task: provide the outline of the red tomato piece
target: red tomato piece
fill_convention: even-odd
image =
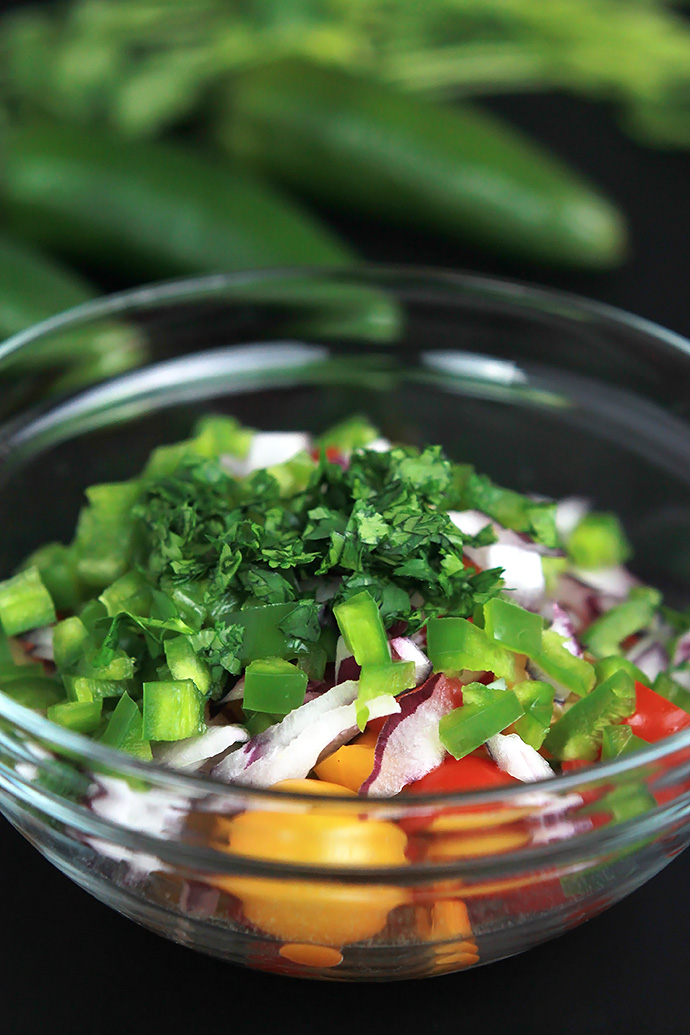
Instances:
[[[654,743],[690,726],[690,715],[640,682],[636,682],[636,709],[633,715],[622,721],[633,730],[634,734],[649,743]]]
[[[405,792],[421,794],[429,794],[489,788],[519,782],[498,768],[495,762],[488,758],[470,755],[458,760],[449,755],[434,771],[405,787]]]

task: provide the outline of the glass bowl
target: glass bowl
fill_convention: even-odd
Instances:
[[[182,439],[201,412],[226,412],[260,429],[320,430],[354,411],[364,413],[394,440],[442,443],[453,459],[469,459],[503,485],[552,496],[581,495],[621,516],[636,550],[635,573],[662,588],[672,604],[690,599],[690,344],[667,331],[603,306],[544,290],[441,271],[372,269],[356,272],[281,271],[210,277],[132,291],[81,308],[9,340],[0,350],[0,578],[42,541],[70,538],[85,486],[135,475],[154,445]],[[62,871],[102,901],[168,938],[233,962],[280,973],[344,980],[417,978],[468,968],[520,952],[584,921],[639,887],[690,841],[690,730],[629,756],[548,781],[481,792],[381,800],[317,797],[229,786],[136,761],[53,725],[0,693],[0,807],[10,822]]]

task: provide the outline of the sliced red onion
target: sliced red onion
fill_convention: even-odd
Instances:
[[[679,666],[684,664],[690,660],[690,630],[679,637],[675,649],[673,659],[673,666]]]
[[[22,643],[25,649],[31,657],[41,660],[50,661],[54,661],[53,643],[53,626],[45,626],[35,629],[22,638]]]
[[[154,789],[146,789],[133,786],[125,779],[117,777],[99,776],[93,785],[89,797],[90,808],[98,816],[119,827],[132,831],[167,839],[178,838],[189,811],[190,801],[179,793]],[[98,852],[116,862],[128,862],[130,878],[134,880],[153,871],[168,868],[161,859],[154,855],[125,848],[115,841],[90,836],[83,839]]]
[[[243,460],[226,454],[222,458],[223,466],[232,473],[239,477],[243,477],[257,470],[286,462],[302,451],[311,451],[311,438],[306,432],[257,432],[253,437],[248,454]]]
[[[254,737],[243,747],[221,760],[212,771],[213,775],[228,782],[238,781],[245,785],[267,787],[283,779],[300,779],[305,777],[321,757],[347,742],[358,732],[355,703],[359,685],[353,680],[338,685],[291,712],[280,722]],[[382,695],[368,703],[370,719],[400,711],[399,703],[390,695]]]
[[[185,881],[179,901],[179,905],[182,912],[193,915],[210,917],[215,914],[220,896],[220,892],[218,888],[211,887],[198,881]]]
[[[243,675],[218,703],[221,705],[238,700],[242,700],[244,695],[245,677]]]
[[[596,592],[568,573],[559,577],[555,590],[550,594],[552,600],[568,613],[574,623],[576,633],[585,629],[606,610],[602,605]]]
[[[484,553],[483,562],[479,566],[485,568],[503,568],[503,577],[508,597],[524,608],[536,611],[540,610],[543,604],[546,588],[540,554],[523,547],[494,544],[479,551],[465,551],[474,560],[471,554]]]
[[[530,678],[535,681],[545,682],[553,686],[555,691],[554,702],[558,704],[562,704],[567,700],[570,695],[571,691],[561,683],[548,674],[535,662],[528,657],[525,662],[525,669]]]
[[[682,667],[671,672],[670,674],[675,681],[688,690],[690,690],[690,668],[686,667]]]
[[[456,681],[451,681],[442,675],[435,675],[421,686],[398,697],[400,712],[384,723],[377,740],[372,772],[360,787],[361,795],[387,797],[397,794],[407,785],[421,778],[439,766],[447,754],[439,738],[439,719],[459,704]]]
[[[556,602],[552,606],[553,618],[550,631],[556,632],[559,636],[563,637],[565,641],[563,645],[567,651],[576,657],[584,658],[584,651],[576,637],[573,621],[566,611],[561,608]]]
[[[393,660],[412,661],[415,665],[415,680],[417,686],[423,683],[430,675],[432,671],[432,664],[429,659],[409,637],[396,637],[390,640],[390,644]]]
[[[505,735],[499,733],[489,739],[486,744],[487,749],[499,768],[515,778],[523,782],[533,782],[554,777],[555,774],[548,762],[532,747],[524,742],[519,735],[514,733]]]
[[[622,565],[594,570],[577,568],[573,569],[573,574],[578,580],[596,591],[600,598],[611,597],[614,603],[627,599],[631,590],[641,584],[639,580]],[[607,610],[614,605],[610,604],[602,610]]]
[[[659,673],[667,670],[670,663],[669,655],[665,647],[659,640],[656,635],[649,635],[641,638],[626,655],[627,660],[635,664],[652,682]]]
[[[590,511],[590,504],[588,500],[578,497],[567,497],[557,503],[555,514],[555,521],[557,532],[562,540],[567,541],[570,537],[581,520]]]
[[[225,752],[233,745],[247,742],[249,738],[247,730],[243,726],[230,724],[209,727],[203,734],[163,746],[157,746],[155,755],[156,760],[176,769],[195,770],[205,762]]]
[[[339,636],[336,644],[335,661],[335,674],[336,682],[341,681],[358,678],[358,674],[354,676],[349,673],[340,678],[340,670],[343,663],[350,658],[355,659],[347,646],[343,637]]]
[[[487,525],[491,525],[496,534],[496,526],[489,516],[477,510],[466,510],[464,511],[449,511],[448,516],[452,522],[464,535],[471,536],[477,536]]]

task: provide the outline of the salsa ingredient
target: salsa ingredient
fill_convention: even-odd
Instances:
[[[352,418],[315,439],[303,433],[254,432],[225,417],[207,415],[187,441],[156,448],[138,478],[89,487],[71,544],[46,544],[30,555],[19,572],[0,583],[0,682],[3,692],[61,725],[139,758],[257,788],[303,780],[367,797],[479,786],[548,779],[575,766],[618,757],[690,726],[690,657],[686,616],[663,609],[659,591],[641,585],[621,564],[629,549],[620,522],[577,505],[532,499],[496,485],[466,464],[451,463],[439,446],[394,446],[363,418]],[[511,569],[485,566],[501,548],[512,552]],[[531,610],[520,604],[529,585]],[[583,568],[593,557],[604,567]]]

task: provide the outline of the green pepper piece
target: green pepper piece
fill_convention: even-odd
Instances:
[[[315,445],[320,449],[334,448],[344,453],[348,453],[359,448],[364,448],[379,437],[379,431],[364,417],[360,415],[354,415],[330,428],[315,440]]]
[[[515,729],[524,742],[537,750],[540,748],[549,730],[553,711],[555,688],[549,683],[538,681],[524,681],[515,684],[513,690],[525,713],[515,724]]]
[[[24,570],[0,583],[0,622],[6,635],[11,636],[19,635],[32,629],[48,625],[55,621],[55,611],[52,599],[42,580],[37,568],[33,567]]]
[[[88,631],[84,624],[79,617],[73,616],[57,623],[53,629],[53,656],[56,667],[62,674],[71,670],[79,663],[88,647],[93,645]]]
[[[136,481],[94,485],[86,490],[89,505],[80,511],[73,547],[77,560],[77,571],[80,578],[90,587],[101,590],[108,586],[127,571],[132,553],[136,520],[132,514],[132,509],[140,494],[140,484]]]
[[[57,703],[47,708],[47,716],[50,721],[76,732],[87,733],[97,729],[101,720],[102,700],[93,701]]]
[[[631,548],[620,522],[614,514],[593,512],[585,515],[576,526],[567,542],[567,551],[575,566],[585,569],[595,569],[611,567],[624,563],[630,556]]]
[[[441,718],[439,726],[439,734],[441,742],[448,752],[457,759],[464,757],[483,744],[491,737],[504,730],[523,715],[523,709],[514,692],[485,686],[479,683],[470,683],[463,688],[463,704]]]
[[[435,672],[442,672],[450,676],[456,676],[465,669],[473,671],[490,671],[498,678],[514,681],[516,674],[514,654],[486,636],[486,632],[465,619],[456,617],[430,619],[427,625],[427,642],[428,654]]]
[[[90,677],[68,675],[64,677],[64,681],[67,697],[69,701],[83,702],[96,701],[106,698],[119,697],[127,690],[127,683],[122,681],[88,678]]]
[[[152,599],[151,587],[144,577],[138,571],[134,570],[125,573],[103,590],[98,599],[103,603],[107,610],[108,616],[113,617],[123,611],[140,616],[149,617]]]
[[[16,666],[15,671],[7,670],[0,671],[0,691],[4,694],[25,707],[35,710],[43,711],[52,706],[64,701],[64,692],[62,687],[53,679],[35,671],[38,666],[28,665]]]
[[[531,657],[541,652],[543,621],[540,615],[532,613],[517,605],[496,596],[484,605],[485,631],[489,637],[499,642],[504,647],[517,653],[524,653]]]
[[[21,566],[22,570],[32,567],[36,567],[57,609],[63,611],[73,610],[80,604],[83,597],[83,588],[77,574],[76,560],[72,549],[61,543],[47,543],[32,553]]]
[[[203,659],[197,655],[186,636],[182,635],[165,640],[163,644],[167,663],[173,679],[178,680],[192,679],[200,692],[205,696],[210,692],[212,680],[210,668]]]
[[[536,667],[562,687],[580,696],[587,694],[594,685],[596,676],[593,666],[584,659],[572,655],[565,646],[566,638],[551,630],[545,630],[542,635],[542,651],[531,658]]]
[[[602,760],[608,760],[643,749],[648,746],[647,742],[636,736],[628,725],[609,725],[602,731],[602,749],[601,756]]]
[[[545,749],[559,761],[574,760],[595,761],[601,744],[604,728],[617,720],[631,716],[635,710],[636,702],[634,681],[627,672],[621,670],[614,673],[587,695],[574,703],[551,728],[544,742]]]
[[[266,469],[268,474],[274,477],[279,485],[281,498],[288,498],[306,489],[317,467],[317,462],[308,453],[303,451],[282,463],[270,466]]]
[[[635,681],[648,685],[648,678],[640,669],[627,659],[618,655],[613,655],[597,660],[594,665],[597,683],[603,682],[614,672],[622,670],[627,672]]]
[[[224,617],[224,624],[228,626],[240,626],[244,632],[240,652],[240,662],[247,663],[267,657],[285,657],[289,654],[286,637],[279,627],[280,622],[290,614],[297,606],[295,602],[288,602],[254,607],[248,607]]]
[[[245,683],[243,705],[249,710],[273,714],[285,715],[302,704],[307,684],[307,674],[289,662],[279,658],[266,658],[251,662],[245,671]]]
[[[661,672],[657,676],[652,684],[651,689],[690,715],[690,691],[675,680],[667,673]],[[642,682],[646,682],[643,678]]]
[[[117,749],[144,760],[151,760],[152,756],[151,748],[147,740],[143,736],[143,722],[142,715],[137,705],[126,691],[118,702],[100,739],[102,743],[110,747]]]
[[[281,721],[285,717],[282,715],[260,712],[254,712],[244,711],[245,718],[244,725],[251,737],[263,732],[271,726]]]
[[[204,716],[204,698],[191,679],[185,680],[162,680],[143,683],[143,735],[145,740],[176,741],[201,733],[205,729]]]
[[[255,433],[252,429],[243,426],[235,418],[223,415],[210,414],[202,417],[195,423],[192,442],[195,451],[198,455],[210,458],[215,458],[225,454],[242,459],[247,458]]]
[[[582,636],[582,643],[598,658],[621,653],[620,648],[621,641],[649,625],[661,603],[662,597],[658,590],[647,587],[638,587],[631,591],[626,601],[615,606],[592,623]]]
[[[414,662],[391,661],[380,665],[363,665],[360,675],[356,708],[357,719],[359,728],[363,730],[370,714],[366,703],[383,694],[395,696],[407,689],[413,688],[416,684]]]
[[[365,589],[334,607],[333,612],[346,644],[360,666],[388,664],[391,660],[390,649],[385,629],[377,603]]]

